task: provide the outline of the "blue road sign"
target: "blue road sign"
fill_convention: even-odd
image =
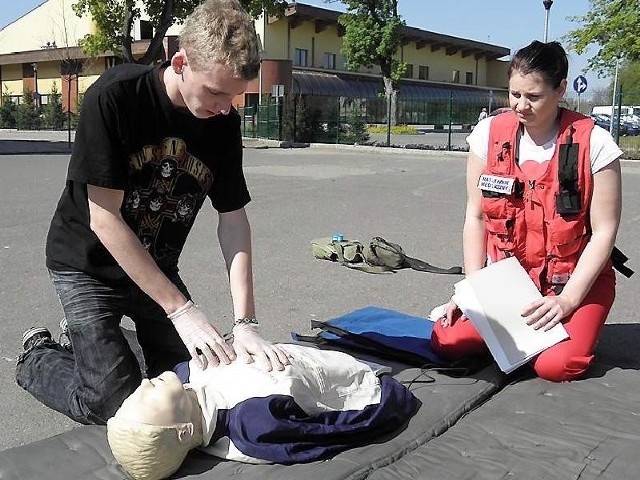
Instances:
[[[573,83],[573,87],[575,91],[579,94],[581,94],[585,92],[587,88],[587,79],[582,75],[578,75],[580,76],[576,77]]]

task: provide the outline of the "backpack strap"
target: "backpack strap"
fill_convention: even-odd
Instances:
[[[375,352],[378,357],[384,358],[401,362],[407,364],[422,367],[436,365],[436,364],[420,356],[410,352],[397,350],[382,343],[369,338],[363,335],[351,332],[342,328],[323,321],[311,320],[311,328],[327,332],[349,341],[354,347],[370,353]],[[347,349],[347,344],[342,346]]]
[[[623,275],[629,279],[635,272],[624,264],[628,261],[628,257],[615,246],[614,245],[611,255],[611,260],[614,268]]]
[[[434,266],[422,260],[406,256],[406,262],[411,269],[418,271],[439,274],[448,274],[459,275],[463,274],[463,270],[461,266],[453,266],[449,268],[443,268]]]

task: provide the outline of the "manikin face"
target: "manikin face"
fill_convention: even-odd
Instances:
[[[518,71],[514,71],[509,80],[509,96],[510,106],[515,112],[520,122],[527,128],[547,128],[554,123],[558,113],[558,105],[566,89],[567,81],[563,80],[556,90],[549,84],[541,74],[536,72],[523,75]]]
[[[119,418],[131,420],[136,422],[161,426],[169,426],[182,423],[187,423],[191,421],[192,405],[190,397],[176,374],[167,371],[155,378],[149,379],[143,379],[141,385],[125,400],[115,416]]]
[[[233,76],[232,71],[229,67],[219,64],[213,64],[207,69],[194,71],[191,67],[185,54],[183,49],[173,56],[170,68],[179,75],[177,86],[179,94],[176,98],[172,98],[174,105],[186,107],[195,117],[203,119],[222,114],[228,114],[232,106],[232,101],[234,97],[243,93],[247,89],[248,81]]]

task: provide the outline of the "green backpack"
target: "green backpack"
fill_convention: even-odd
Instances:
[[[401,246],[376,236],[366,245],[356,240],[335,240],[330,237],[316,238],[311,243],[313,256],[318,259],[328,260],[337,262],[344,266],[370,273],[391,273],[404,268],[409,268],[418,271],[441,274],[462,274],[462,268],[457,266],[446,269],[434,266],[422,260],[407,256]]]

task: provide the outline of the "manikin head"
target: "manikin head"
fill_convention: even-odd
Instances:
[[[186,107],[196,118],[208,118],[216,115],[230,113],[233,98],[246,90],[249,81],[257,77],[260,65],[260,49],[252,18],[244,10],[237,0],[206,0],[201,4],[186,18],[179,40],[179,51],[174,54],[164,80],[170,100],[177,106]]]
[[[165,372],[153,379],[143,379],[141,384],[123,403],[114,416],[107,421],[107,436],[110,447],[116,459],[132,478],[139,480],[154,480],[166,478],[177,470],[190,450],[200,445],[202,441],[201,413],[195,394],[191,391],[184,388],[177,375],[172,372]]]

